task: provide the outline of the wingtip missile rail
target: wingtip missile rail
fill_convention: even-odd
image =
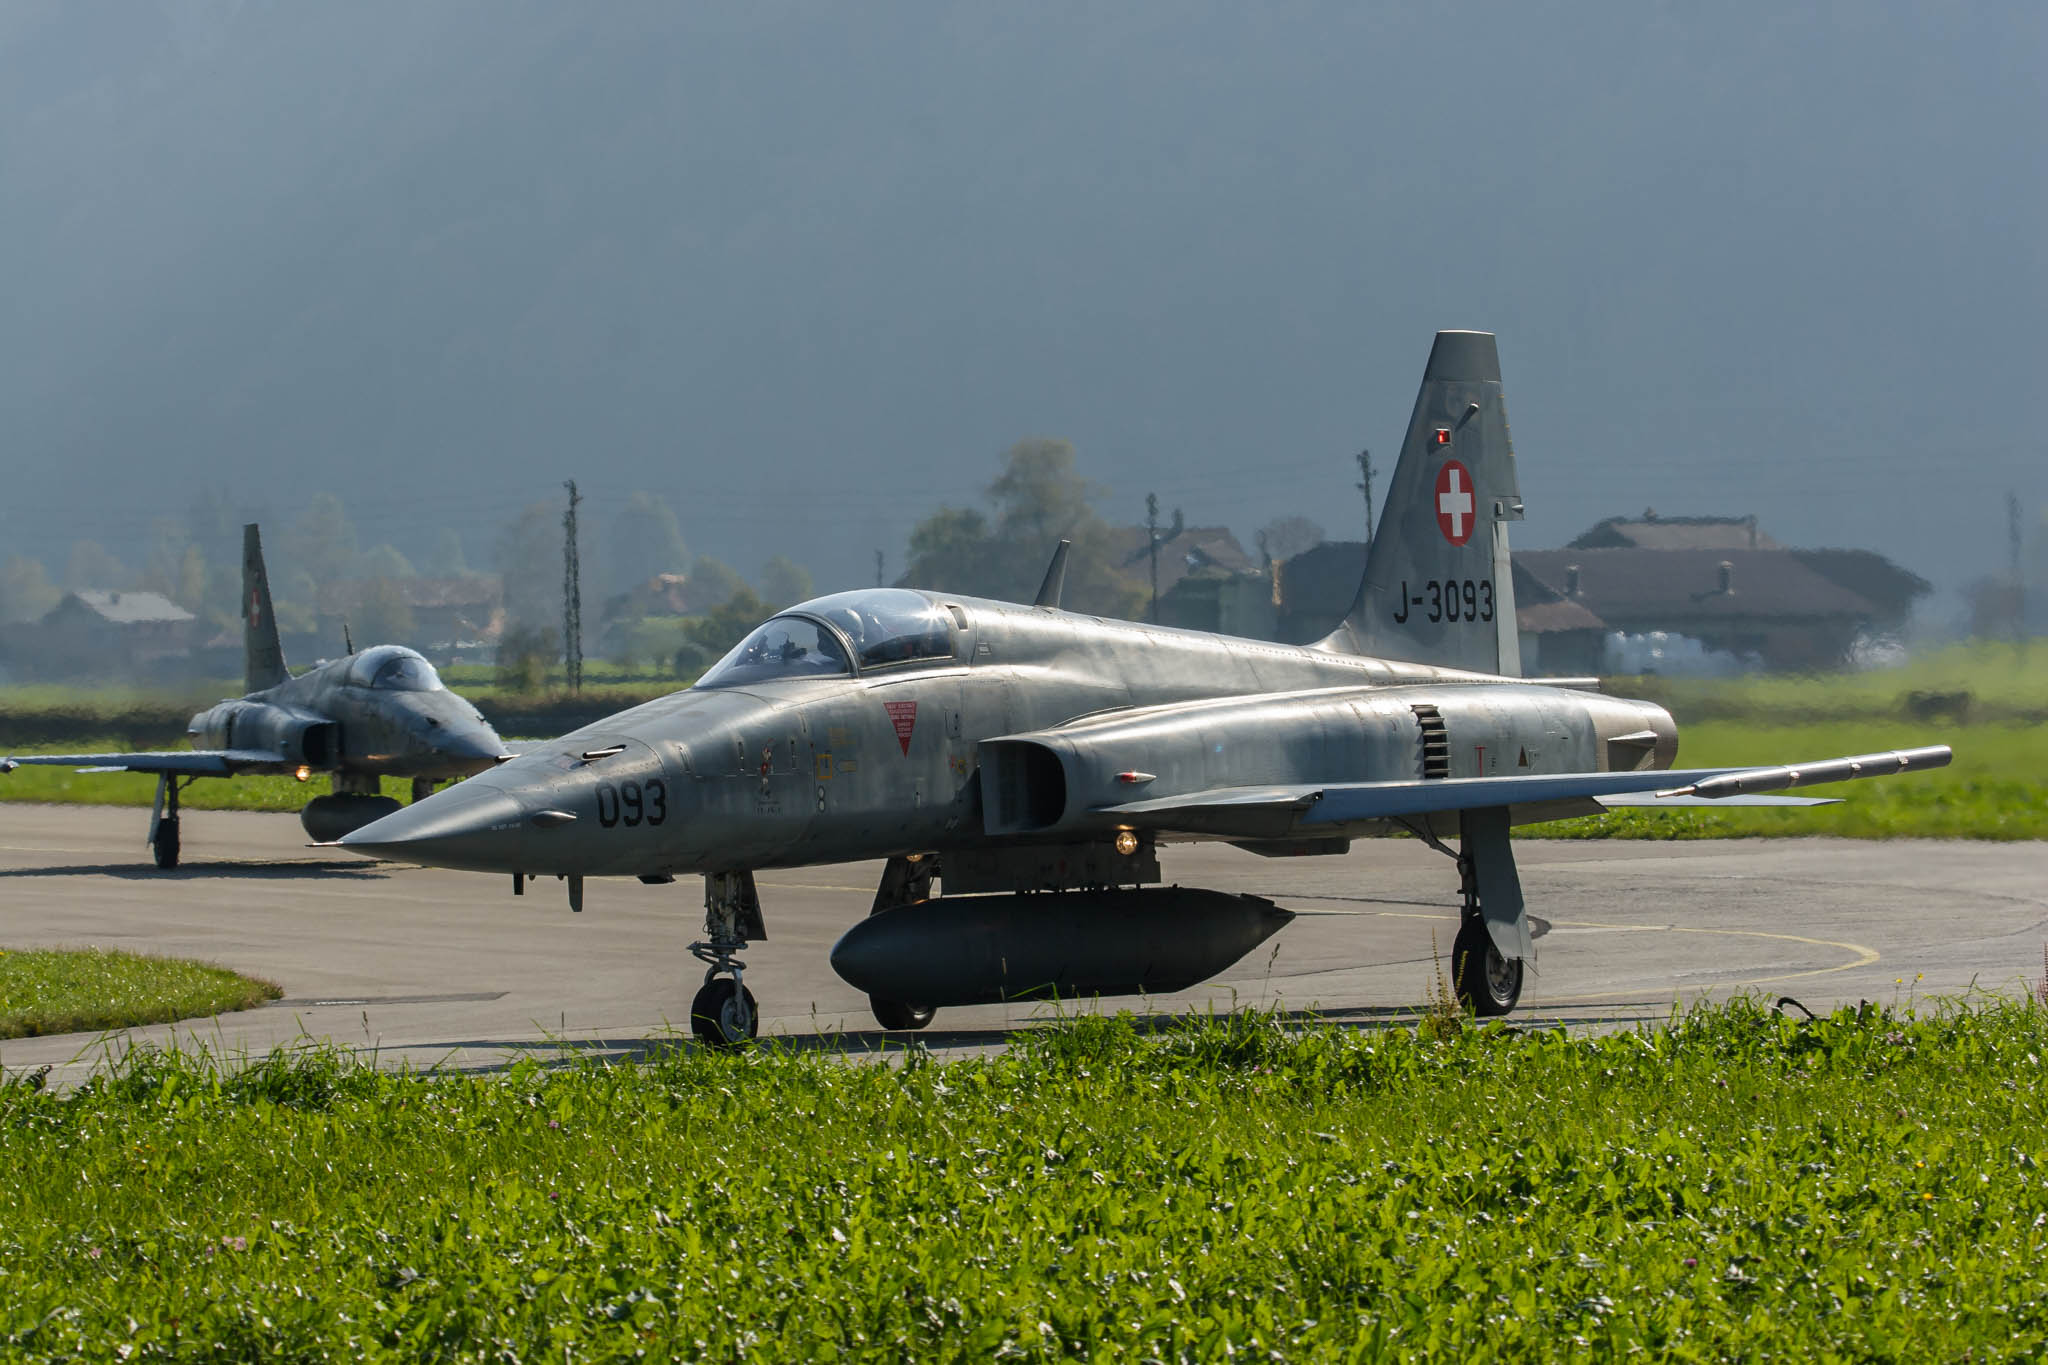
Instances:
[[[1952,751],[1949,746],[1937,745],[1867,754],[1812,763],[1741,771],[1657,791],[1658,798],[1689,797],[1715,799],[1940,768],[1952,762]]]

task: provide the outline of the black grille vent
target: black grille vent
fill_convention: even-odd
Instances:
[[[1438,708],[1430,704],[1417,704],[1412,706],[1420,728],[1421,744],[1422,774],[1424,779],[1444,779],[1450,775],[1450,752],[1447,726]]]

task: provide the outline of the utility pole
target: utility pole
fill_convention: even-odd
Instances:
[[[1374,533],[1373,473],[1369,449],[1363,449],[1356,457],[1361,473],[1361,481],[1356,485],[1363,493],[1365,505],[1365,542],[1369,551]]]
[[[1158,521],[1158,501],[1156,493],[1148,493],[1146,501],[1147,515],[1146,527],[1148,543],[1146,549],[1150,564],[1151,608],[1150,619],[1156,625],[1159,620],[1158,552],[1160,544],[1177,538],[1185,528],[1185,521],[1182,509],[1175,507],[1170,526],[1162,530]]]
[[[2016,492],[2009,491],[2007,495],[2008,527],[2014,639],[2018,641],[2025,639],[2025,596],[2023,554],[2023,540],[2021,524],[2021,504]]]
[[[1158,501],[1156,493],[1148,493],[1146,500],[1148,543],[1148,553],[1150,564],[1150,589],[1151,597],[1149,619],[1154,624],[1158,623],[1159,586],[1158,579]]]
[[[569,501],[563,518],[564,534],[564,641],[567,684],[572,692],[580,692],[582,677],[582,656],[580,626],[580,568],[578,546],[577,508],[581,500],[574,479],[565,481]]]
[[[885,559],[883,550],[878,548],[874,551],[875,573],[875,586],[879,588],[884,586],[884,567]]]

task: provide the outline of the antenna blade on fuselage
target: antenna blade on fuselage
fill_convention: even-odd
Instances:
[[[1067,563],[1072,542],[1062,538],[1055,550],[1033,604],[1037,607],[1059,608],[1061,604]]]

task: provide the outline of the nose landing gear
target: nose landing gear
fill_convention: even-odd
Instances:
[[[708,965],[704,983],[691,1004],[691,1030],[707,1046],[735,1049],[757,1037],[759,1018],[754,997],[743,983],[745,964],[736,956],[748,942],[765,940],[766,934],[757,890],[750,871],[710,874],[705,878],[706,940],[689,945],[691,954]]]

